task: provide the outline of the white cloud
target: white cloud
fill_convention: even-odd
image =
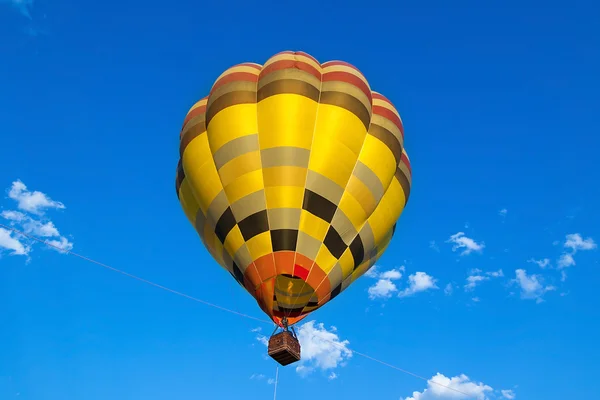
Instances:
[[[498,278],[504,276],[502,269],[495,271],[486,272],[485,275],[482,275],[483,271],[479,269],[473,269],[470,276],[466,278],[467,283],[464,287],[465,291],[472,291],[479,284],[484,281],[490,280],[492,278]]]
[[[546,292],[555,290],[555,287],[550,285],[546,286],[544,284],[541,276],[533,274],[531,275],[527,275],[526,271],[522,269],[515,270],[516,278],[512,281],[517,283],[520,287],[521,291],[521,299],[535,299],[537,303],[544,302],[542,297]]]
[[[501,390],[501,393],[504,398],[509,400],[513,400],[516,399],[516,395],[513,390]]]
[[[261,374],[252,374],[250,377],[251,380],[261,380],[265,378],[265,375]]]
[[[30,250],[30,248],[25,245],[17,239],[14,236],[11,231],[9,231],[3,228],[0,228],[0,249],[3,249],[11,251],[10,255],[23,255],[27,256]]]
[[[453,287],[451,283],[449,283],[445,286],[444,291],[444,293],[447,295],[451,295],[453,292]]]
[[[401,269],[394,269],[381,273],[380,276],[381,279],[393,280],[397,280],[401,278],[403,274],[400,272],[404,270],[404,266],[403,266],[399,268]]]
[[[477,284],[489,279],[491,278],[479,275],[472,275],[467,277],[467,283],[464,287],[465,291],[470,291],[474,289],[477,285]]]
[[[379,298],[389,298],[394,293],[398,290],[395,284],[391,280],[387,279],[379,279],[374,285],[368,288],[369,298],[373,300]]]
[[[429,275],[424,272],[416,272],[415,274],[411,274],[408,278],[409,282],[409,287],[405,289],[398,294],[399,297],[405,297],[413,295],[419,292],[425,291],[431,289],[437,289],[436,283],[436,279]]]
[[[15,200],[18,204],[18,208],[31,213],[40,215],[43,214],[45,209],[65,209],[64,203],[52,200],[49,196],[41,192],[37,191],[30,192],[22,181],[18,180],[12,183],[12,186],[8,193],[9,198]]]
[[[472,300],[474,302],[480,302],[480,298],[478,297],[473,297]]]
[[[301,344],[302,358],[296,371],[302,375],[307,375],[316,369],[325,370],[330,370],[344,365],[352,357],[352,353],[348,346],[350,341],[344,340],[342,342],[337,334],[326,329],[322,323],[317,323],[314,321],[310,321],[298,327],[298,338]]]
[[[378,271],[379,267],[377,265],[373,265],[370,269],[366,271],[364,275],[367,277],[372,278],[377,278],[378,276]]]
[[[19,180],[13,182],[11,187],[8,191],[8,197],[17,202],[17,207],[25,212],[13,210],[5,210],[0,213],[0,217],[8,221],[11,226],[26,234],[34,236],[38,238],[47,238],[46,243],[53,249],[63,253],[72,250],[74,244],[65,237],[61,235],[55,224],[44,215],[45,209],[63,209],[66,207],[61,203],[53,200],[48,196],[42,192],[36,191],[30,192],[27,187]],[[0,246],[14,251],[11,254],[28,255],[32,247],[23,244],[31,240],[23,239],[18,239],[11,234],[12,241],[10,241],[12,247],[0,245]],[[17,251],[14,247],[16,239],[21,245]]]
[[[51,237],[60,236],[59,232],[54,225],[52,221],[44,222],[34,219],[20,212],[10,210],[8,211],[3,211],[0,215],[3,218],[15,223],[20,223],[22,226],[25,233],[40,237]]]
[[[434,250],[434,251],[439,252],[440,250],[438,246],[434,240],[433,240],[431,241],[430,242],[429,247]]]
[[[338,376],[337,375],[335,372],[330,372],[332,373],[328,376],[328,380],[331,380],[329,381],[336,379],[337,379]]]
[[[255,333],[263,331],[262,330],[262,328],[260,327],[255,328],[251,329],[251,332]]]
[[[412,396],[404,398],[404,400],[422,400],[471,399],[484,400],[488,399],[487,394],[493,391],[493,388],[488,385],[473,382],[464,374],[450,378],[447,377],[442,374],[438,373],[428,380],[427,388],[420,392],[414,391]]]
[[[269,347],[268,346],[268,343],[269,341],[267,337],[263,335],[257,335],[256,338],[257,342],[258,341],[265,346]]]
[[[458,232],[450,237],[447,243],[453,243],[452,251],[456,251],[460,249],[464,249],[461,254],[462,256],[467,255],[475,251],[480,253],[486,245],[482,242],[479,243],[474,240],[470,238],[465,236],[464,232]]]
[[[573,256],[579,251],[586,251],[596,249],[597,245],[594,240],[590,237],[584,239],[578,232],[573,234],[567,234],[564,242],[563,247],[571,251],[569,252],[565,252],[562,254],[557,262],[558,269],[561,269],[573,266],[576,264]]]
[[[593,239],[589,236],[585,241],[579,233],[573,234],[566,234],[566,240],[563,246],[570,249],[574,252],[581,250],[591,250],[596,248],[597,246]]]
[[[493,278],[503,277],[504,275],[502,269],[497,270],[499,271],[494,271],[485,273]]]
[[[570,253],[563,253],[560,257],[557,263],[558,268],[560,269],[570,267],[575,265],[576,264],[572,254]]]
[[[272,385],[275,383],[275,379],[271,378],[270,377],[267,381],[267,384]]]
[[[542,260],[537,260],[533,258],[532,258],[527,261],[530,263],[534,263],[538,265],[539,267],[543,269],[550,265],[550,261],[548,258],[540,259]]]
[[[402,273],[406,268],[402,266],[397,269],[394,269],[379,273],[375,267],[370,270],[369,278],[379,278],[375,284],[368,288],[369,298],[373,300],[379,298],[389,298],[394,293],[398,291],[397,286],[391,281],[401,279]]]
[[[53,248],[58,251],[62,253],[70,252],[73,248],[73,244],[69,240],[64,237],[60,237],[60,239],[58,240],[51,240],[45,241]]]
[[[508,209],[504,208],[500,210],[499,211],[499,215],[503,216],[504,217],[506,216],[508,211],[506,210]]]
[[[30,9],[33,7],[33,0],[0,0],[0,2],[9,3],[18,10],[21,14],[30,19],[31,19]]]

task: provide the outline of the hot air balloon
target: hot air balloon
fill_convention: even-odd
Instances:
[[[399,113],[387,98],[371,89],[365,77],[356,67],[341,61],[319,62],[307,53],[285,51],[272,56],[265,64],[243,63],[229,68],[217,78],[208,95],[193,105],[186,115],[180,135],[180,156],[176,176],[176,192],[184,212],[213,258],[244,288],[255,298],[259,306],[282,330],[281,334],[272,336],[269,354],[283,365],[300,359],[300,351],[293,325],[335,298],[371,267],[387,248],[393,236],[397,221],[408,200],[411,186],[411,167],[404,145],[404,131]]]

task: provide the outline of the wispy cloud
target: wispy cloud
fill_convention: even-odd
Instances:
[[[550,264],[550,260],[547,258],[541,259],[539,260],[532,258],[528,260],[529,263],[533,263],[539,266],[539,267],[543,269],[549,266]]]
[[[516,399],[516,395],[513,390],[501,390],[501,394],[503,398],[510,400],[512,400]]]
[[[464,286],[465,291],[470,291],[474,290],[476,286],[485,281],[495,278],[503,277],[504,275],[502,269],[500,269],[497,271],[491,271],[483,273],[483,271],[479,269],[472,269],[470,275],[466,279],[467,283]]]
[[[461,257],[472,253],[473,252],[481,252],[485,246],[484,242],[477,242],[473,239],[466,236],[464,232],[459,232],[449,237],[446,243],[453,243],[452,251],[456,251],[460,249],[464,249],[461,253]]]
[[[515,272],[516,278],[512,280],[520,287],[522,299],[532,299],[539,303],[543,302],[543,295],[547,292],[557,290],[554,286],[544,284],[543,279],[540,275],[532,274],[528,276],[526,271],[522,269],[517,269]]]
[[[46,243],[59,252],[72,251],[73,243],[59,232],[56,226],[44,213],[50,209],[65,209],[64,203],[52,200],[48,195],[39,191],[29,191],[24,183],[16,179],[7,191],[8,197],[16,202],[18,210],[5,210],[0,213],[0,218],[5,221],[5,225],[9,225],[27,234],[46,239]],[[32,241],[6,229],[2,229],[0,236],[0,251],[4,249],[10,251],[10,255],[21,255],[29,257],[33,245]]]
[[[453,291],[453,285],[450,283],[449,283],[445,286],[444,291],[445,295],[450,296],[448,295],[452,295]]]
[[[574,257],[575,254],[580,251],[587,251],[592,250],[597,248],[597,245],[594,240],[590,237],[584,239],[582,235],[578,233],[571,234],[567,234],[563,246],[567,250],[562,253],[557,262],[558,269],[567,268],[576,265]]]
[[[31,19],[31,9],[33,6],[33,0],[0,0],[0,2],[5,3],[11,4],[14,7],[24,16],[30,19]]]
[[[10,251],[9,255],[19,255],[26,256],[30,252],[30,248],[16,238],[11,231],[9,231],[3,228],[0,228],[0,250],[3,249]]]
[[[40,215],[44,214],[44,211],[48,209],[65,209],[64,203],[52,200],[49,196],[39,191],[29,191],[26,185],[21,180],[17,180],[13,182],[11,187],[8,192],[8,197],[16,201],[19,209],[33,214]]]
[[[581,250],[591,250],[596,248],[597,246],[593,239],[589,237],[585,239],[578,233],[570,234],[566,235],[566,239],[563,247],[570,249],[574,252]]]
[[[431,242],[430,240],[429,247],[432,249],[437,252],[441,251],[440,250],[438,245],[437,245],[435,240],[432,240]]]

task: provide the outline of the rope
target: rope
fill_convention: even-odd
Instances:
[[[429,383],[437,385],[446,389],[466,396],[470,396],[469,394],[459,390],[451,387],[428,379],[424,377],[393,365],[368,355],[346,347],[338,343],[321,337],[315,334],[311,337],[316,338],[334,345],[340,348],[349,350],[349,351],[365,358],[383,365],[406,374],[422,380]]]
[[[274,400],[276,400],[277,396],[277,392],[278,378],[278,366],[276,366],[276,373],[274,387]]]
[[[272,324],[274,322],[241,313],[188,295],[166,287],[161,285],[137,276],[115,268],[102,263],[79,254],[72,251],[63,249],[58,246],[54,245],[36,237],[28,234],[9,226],[0,223],[0,227],[7,229],[35,241],[42,243],[61,252],[69,254],[102,267],[139,281],[174,294],[205,305],[243,317],[264,323]]]
[[[242,317],[263,323],[272,324],[274,322],[244,314],[206,301],[205,301],[177,291],[145,279],[110,266],[79,254],[72,251],[63,249],[46,241],[12,227],[0,223],[0,228],[4,228],[18,234],[53,248],[61,252],[72,255],[81,259],[139,281],[174,294],[205,305]],[[363,353],[353,350],[333,341],[323,338],[317,335],[313,335],[313,337],[341,348],[346,349],[360,356],[411,376],[466,396],[469,396],[469,394],[437,382],[431,381],[424,377],[398,367]],[[275,383],[274,400],[276,400],[278,377],[278,367],[277,365]]]

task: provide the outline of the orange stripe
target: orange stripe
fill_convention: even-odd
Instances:
[[[295,68],[309,73],[314,76],[321,81],[321,73],[311,65],[307,63],[302,61],[288,60],[280,60],[268,65],[267,67],[262,70],[259,76],[259,80],[263,78],[270,73],[280,70],[286,69],[290,69]]]
[[[404,138],[404,131],[402,123],[399,117],[393,112],[385,107],[379,106],[374,105],[372,108],[373,112],[373,114],[376,114],[386,118],[387,119],[391,121],[397,126],[400,131],[402,135],[403,140]]]
[[[349,83],[359,88],[368,98],[372,103],[372,98],[371,91],[364,81],[355,75],[347,72],[339,71],[336,71],[323,74],[322,80],[323,82],[334,81],[339,81]]]
[[[258,82],[258,75],[252,73],[246,72],[237,72],[226,75],[217,81],[214,85],[210,92],[211,94],[218,88],[228,83],[235,81],[241,81]]]

